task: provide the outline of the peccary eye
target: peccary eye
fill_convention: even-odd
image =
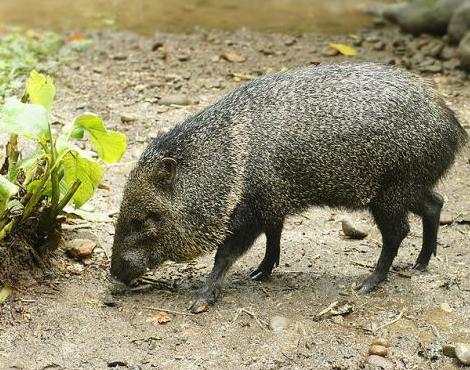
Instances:
[[[131,220],[130,225],[130,231],[133,232],[137,232],[141,230],[142,230],[143,225],[142,221],[138,220]]]
[[[150,220],[155,223],[159,222],[161,219],[162,218],[160,214],[155,212],[152,212],[148,214],[147,219]]]

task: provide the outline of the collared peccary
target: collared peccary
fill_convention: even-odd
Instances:
[[[389,66],[367,63],[328,65],[293,70],[264,77],[244,84],[214,104],[154,140],[143,153],[128,179],[116,228],[111,266],[111,273],[126,284],[165,260],[184,261],[217,248],[213,270],[191,306],[192,312],[200,312],[214,302],[220,291],[223,277],[234,261],[244,253],[262,232],[267,238],[265,257],[251,276],[256,279],[265,279],[279,263],[281,231],[286,217],[300,212],[311,206],[328,206],[370,210],[382,234],[383,248],[375,270],[357,289],[366,293],[385,279],[400,244],[409,231],[407,215],[410,211],[423,218],[423,245],[414,268],[422,270],[427,267],[431,254],[436,253],[436,243],[442,198],[432,189],[449,168],[467,136],[454,115],[431,85],[414,74]]]

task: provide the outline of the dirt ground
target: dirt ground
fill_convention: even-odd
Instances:
[[[153,137],[213,102],[225,92],[244,82],[237,79],[301,65],[338,62],[346,59],[339,56],[328,57],[321,54],[326,41],[352,42],[347,36],[306,35],[299,37],[241,31],[233,33],[196,31],[190,34],[158,35],[153,39],[122,33],[93,34],[93,46],[68,65],[63,66],[56,76],[58,99],[55,109],[57,120],[64,122],[85,111],[92,111],[103,116],[109,125],[125,132],[129,138],[128,150],[122,162],[107,168],[106,182],[111,190],[99,190],[90,209],[104,222],[67,224],[66,238],[89,237],[99,241],[92,258],[83,264],[69,259],[59,250],[54,267],[47,278],[32,278],[16,287],[12,299],[0,308],[0,369],[196,369],[373,369],[367,362],[367,347],[377,335],[390,341],[389,362],[397,369],[459,369],[457,361],[441,355],[443,343],[470,342],[470,224],[456,222],[440,227],[438,258],[432,258],[428,272],[411,274],[409,270],[420,249],[422,232],[419,220],[411,216],[412,231],[403,243],[388,280],[377,290],[366,296],[357,296],[351,287],[369,273],[380,252],[380,236],[367,213],[348,214],[340,210],[316,208],[288,220],[282,236],[281,264],[266,283],[250,281],[249,274],[258,264],[264,254],[264,237],[236,264],[228,276],[223,296],[209,312],[191,316],[185,309],[211,267],[213,254],[186,264],[167,263],[154,272],[155,277],[169,281],[175,289],[152,289],[112,296],[108,270],[113,234],[113,225],[126,177],[138,156]],[[459,220],[470,211],[470,165],[468,152],[459,158],[455,166],[439,187],[446,200],[445,211]],[[430,75],[464,124],[470,124],[470,83],[461,71]],[[389,47],[398,34],[390,30],[376,36],[386,44],[385,51],[367,42],[358,47],[360,54],[354,59],[388,62],[395,57]],[[349,240],[343,236],[340,220],[346,216],[373,228],[365,240]],[[223,52],[244,53],[246,62],[231,63],[216,57]],[[178,93],[181,105],[166,106],[158,103],[159,98]],[[316,316],[337,300],[337,315]],[[164,315],[149,307],[175,311]]]

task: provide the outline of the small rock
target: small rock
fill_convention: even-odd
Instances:
[[[377,17],[373,17],[372,22],[373,26],[377,27],[381,27],[385,25],[386,22],[385,22],[384,18],[380,16],[375,16]]]
[[[122,361],[112,361],[107,363],[108,367],[112,367],[110,368],[117,367],[127,367],[127,363]]]
[[[378,35],[372,34],[374,35],[371,35],[365,38],[365,42],[370,43],[375,43],[380,41],[380,37]]]
[[[456,44],[463,38],[466,33],[470,31],[470,2],[465,1],[462,5],[455,10],[449,22],[448,27],[448,35],[451,42]]]
[[[462,39],[460,43],[459,42],[458,55],[460,60],[461,66],[469,71],[470,71],[470,30]]]
[[[439,41],[434,41],[436,42],[431,42],[424,46],[421,50],[425,56],[429,56],[435,58],[437,58],[440,54],[444,47],[444,43],[443,43]]]
[[[381,41],[379,41],[373,44],[373,49],[379,51],[381,51],[385,49],[385,43]]]
[[[335,56],[339,54],[339,51],[336,49],[329,46],[323,48],[321,52],[322,55],[325,56]]]
[[[189,98],[183,95],[175,94],[177,95],[170,95],[164,96],[159,100],[159,104],[162,105],[187,105],[191,104],[191,102]]]
[[[163,34],[157,33],[154,38],[154,39],[151,50],[154,51],[158,50],[159,48],[163,47],[166,41],[166,37]]]
[[[456,357],[462,364],[467,366],[470,365],[470,347],[468,344],[460,343],[455,346],[455,353]]]
[[[65,247],[66,252],[69,256],[78,260],[82,260],[83,259],[88,258],[92,255],[93,251],[97,244],[95,241],[88,239],[73,239],[68,242]]]
[[[362,226],[357,226],[353,225],[351,221],[349,219],[346,219],[342,220],[342,228],[344,235],[353,239],[363,239],[367,236],[369,231],[364,227]]]
[[[120,119],[122,123],[129,123],[134,122],[138,120],[138,118],[134,116],[126,114],[121,114],[121,115]]]
[[[453,310],[449,305],[447,302],[445,302],[441,304],[440,307],[441,310],[447,313],[449,313],[453,312]]]
[[[382,337],[377,337],[376,339],[375,337],[371,344],[372,345],[378,345],[389,348],[389,344],[388,340]]]
[[[453,223],[455,218],[455,217],[452,213],[444,211],[444,212],[441,213],[440,218],[440,224],[443,225],[448,225]]]
[[[444,344],[442,348],[442,352],[445,356],[449,357],[454,358],[456,357],[455,348],[455,346],[447,344]]]
[[[456,49],[446,45],[446,46],[443,47],[439,55],[439,58],[446,61],[451,59],[455,57],[456,55]]]
[[[117,61],[122,61],[127,59],[129,57],[125,54],[116,54],[112,56],[112,60],[113,59]]]
[[[231,52],[224,52],[219,55],[220,58],[225,60],[229,62],[237,63],[241,63],[246,61],[246,57],[245,55],[241,53]]]
[[[372,344],[374,345],[370,345],[368,351],[369,355],[375,355],[385,357],[388,355],[388,348],[384,346],[377,344]]]
[[[74,263],[74,264],[67,266],[66,270],[70,273],[77,275],[79,275],[83,272],[84,268],[84,266],[80,263]]]
[[[443,68],[447,70],[454,70],[459,67],[461,63],[460,63],[459,59],[455,58],[453,58],[449,60],[443,62]]]
[[[176,58],[180,61],[182,62],[187,61],[190,59],[190,54],[187,52],[181,52],[175,56],[177,57]]]
[[[368,356],[368,363],[371,365],[384,370],[393,370],[396,368],[395,367],[394,363],[387,359],[383,357],[375,355],[372,355]]]
[[[425,61],[418,66],[418,67],[421,72],[436,73],[442,72],[443,66],[441,62],[437,61],[436,61],[433,63],[432,64],[426,61]]]
[[[281,331],[287,328],[289,324],[290,320],[285,317],[281,316],[273,316],[270,321],[270,329],[276,332]]]
[[[292,37],[284,41],[284,45],[286,46],[290,46],[294,45],[297,41],[297,39]]]

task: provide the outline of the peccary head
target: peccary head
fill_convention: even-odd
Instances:
[[[177,245],[181,243],[177,229],[176,212],[172,203],[172,196],[177,169],[176,159],[166,157],[158,159],[153,163],[139,164],[133,170],[130,175],[125,189],[118,220],[116,225],[111,264],[111,275],[128,285],[131,281],[145,273],[147,269],[152,268],[168,259],[178,260],[182,258],[176,253],[179,249]]]

